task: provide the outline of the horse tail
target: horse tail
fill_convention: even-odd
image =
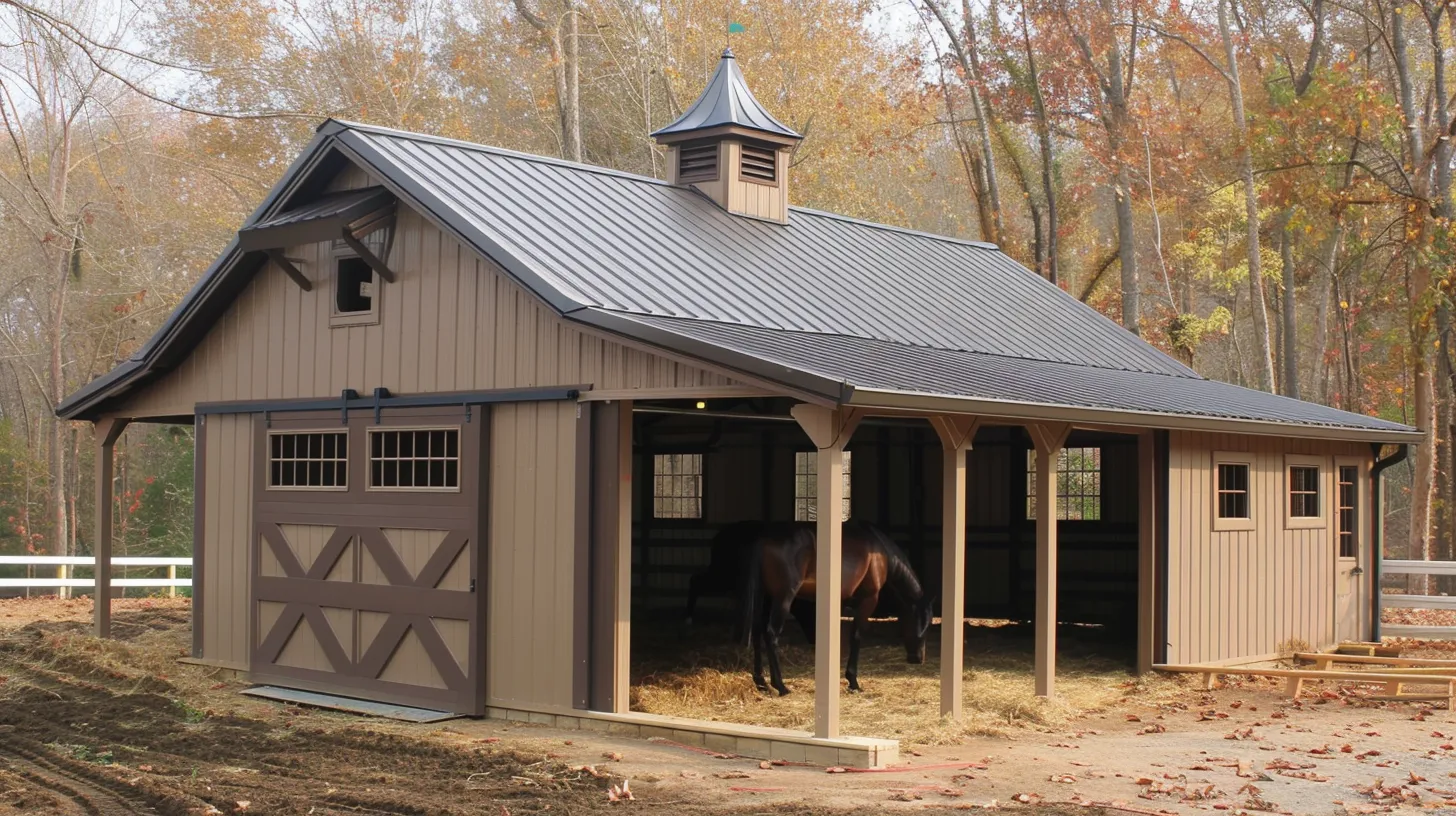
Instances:
[[[761,530],[751,537],[742,563],[744,571],[741,582],[740,612],[743,629],[742,635],[745,639],[739,642],[752,646],[756,622],[761,606],[762,566],[763,560]]]

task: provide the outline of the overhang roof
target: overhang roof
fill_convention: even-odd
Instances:
[[[695,132],[727,127],[738,127],[795,140],[802,139],[801,135],[771,115],[752,93],[730,49],[725,49],[716,70],[700,97],[675,121],[651,134],[657,138],[681,138]]]
[[[395,196],[385,188],[376,186],[362,189],[331,193],[302,205],[249,225],[239,231],[239,247],[245,251],[277,248],[338,238],[345,227],[391,206],[395,201]],[[326,234],[327,238],[315,237]]]
[[[646,177],[411,133],[330,121],[244,229],[319,199],[318,183],[345,157],[370,171],[389,191],[503,269],[565,318],[813,395],[851,404],[923,405],[985,413],[1000,405],[1004,416],[1042,416],[1046,409],[1145,427],[1188,427],[1186,419],[1213,430],[1413,442],[1422,434],[1407,426],[1204,379],[990,246],[791,207],[787,225],[733,216],[696,191]],[[66,400],[57,411],[68,418],[93,416],[105,401],[176,363],[258,267],[233,243],[158,333],[134,358]],[[1018,413],[1015,406],[1040,406],[1038,414]]]

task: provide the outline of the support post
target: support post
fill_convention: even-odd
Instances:
[[[96,478],[96,531],[93,549],[95,560],[95,586],[93,595],[94,611],[94,635],[99,638],[110,637],[112,587],[111,582],[112,551],[113,457],[115,443],[128,423],[125,419],[105,418],[95,422],[94,431],[97,446],[95,458]]]
[[[618,486],[616,523],[617,527],[615,614],[613,710],[619,714],[630,711],[630,669],[632,558],[633,437],[633,402],[628,399],[618,402],[617,461],[617,482]]]
[[[854,409],[830,409],[808,404],[798,404],[791,409],[792,414],[817,448],[817,465],[815,575],[816,625],[815,662],[815,737],[832,738],[839,736],[839,697],[841,609],[842,605],[842,557],[843,451],[862,415]]]
[[[942,716],[959,719],[963,712],[965,539],[966,519],[966,455],[972,444],[979,422],[978,418],[963,416],[936,416],[930,420],[941,440],[943,457],[942,476],[942,557],[940,683]]]
[[[1058,456],[1071,430],[1071,425],[1058,423],[1033,425],[1026,427],[1036,449],[1036,590],[1035,613],[1035,692],[1038,697],[1055,697],[1055,667],[1057,612],[1057,472]]]
[[[1155,662],[1156,648],[1157,610],[1155,584],[1156,580],[1157,472],[1157,458],[1155,452],[1155,435],[1153,431],[1144,431],[1139,434],[1137,451],[1138,541],[1137,639],[1136,671],[1140,674],[1150,673]]]

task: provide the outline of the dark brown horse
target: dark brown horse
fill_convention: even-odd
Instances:
[[[738,603],[742,603],[750,553],[766,523],[758,521],[739,521],[721,528],[710,543],[710,563],[706,569],[690,577],[684,625],[692,626],[699,598],[717,596],[733,598]],[[796,601],[792,607],[792,614],[799,621],[809,644],[814,643],[814,612],[812,602]],[[736,645],[751,645],[751,624],[746,615],[741,613],[735,618],[738,622],[733,638]]]
[[[867,523],[851,520],[842,527],[842,600],[855,608],[845,675],[851,692],[859,691],[858,666],[861,637],[870,614],[875,610],[881,592],[887,588],[901,600],[900,624],[908,664],[924,663],[927,631],[931,622],[933,598],[925,593],[905,554],[884,532]],[[815,597],[815,525],[810,523],[764,524],[750,553],[744,602],[745,613],[752,616],[750,625],[754,652],[753,679],[758,689],[768,691],[762,672],[762,651],[767,650],[772,685],[782,697],[790,692],[784,685],[778,651],[778,640],[795,598],[809,599]]]

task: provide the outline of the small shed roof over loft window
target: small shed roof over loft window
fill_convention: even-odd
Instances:
[[[704,131],[717,130],[721,128],[739,128],[778,138],[773,141],[790,140],[796,142],[804,137],[771,115],[751,92],[731,50],[725,49],[716,71],[700,97],[676,121],[650,134],[661,142],[675,142],[691,136],[704,135]]]
[[[245,252],[263,252],[303,290],[311,292],[312,284],[292,260],[282,255],[285,247],[342,239],[383,281],[394,282],[396,277],[387,265],[389,241],[396,216],[397,200],[393,193],[382,186],[329,194],[244,228],[238,232],[238,247]],[[378,256],[361,242],[364,237],[379,230],[387,230],[382,258]]]

